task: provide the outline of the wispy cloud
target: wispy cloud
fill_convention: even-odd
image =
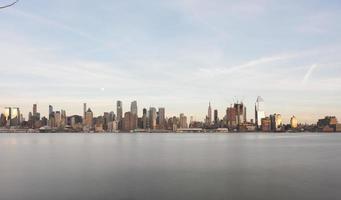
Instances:
[[[17,9],[12,9],[8,11],[10,14],[22,17],[27,20],[28,19],[33,21],[37,23],[43,24],[44,26],[48,26],[53,28],[57,30],[62,30],[80,37],[86,40],[94,42],[99,44],[105,46],[109,45],[105,42],[92,35],[87,32],[81,30],[67,24],[54,19],[51,19],[47,16],[42,16],[30,13],[16,8]]]
[[[263,57],[253,60],[248,61],[239,65],[234,66],[230,67],[209,68],[201,68],[198,73],[200,73],[196,75],[203,76],[218,76],[227,75],[233,73],[237,73],[249,68],[260,67],[268,64],[273,63],[280,61],[291,59],[298,56],[298,54],[280,54],[282,55],[277,55],[265,57]]]
[[[306,84],[309,79],[314,71],[318,66],[317,64],[314,64],[311,66],[310,67],[304,76],[302,82],[304,84]]]

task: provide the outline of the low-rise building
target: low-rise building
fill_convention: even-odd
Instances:
[[[319,119],[317,123],[318,131],[327,132],[335,132],[336,130],[336,125],[338,124],[337,119],[335,116],[326,116],[325,118],[321,119]]]

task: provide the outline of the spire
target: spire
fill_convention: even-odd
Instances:
[[[260,96],[258,96],[256,102],[264,102],[263,98]]]

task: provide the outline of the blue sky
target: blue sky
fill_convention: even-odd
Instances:
[[[136,99],[140,109],[151,106],[166,107],[167,115],[178,115],[182,112],[189,116],[193,115],[198,120],[202,120],[207,111],[208,102],[211,101],[213,108],[218,109],[221,119],[227,106],[235,99],[243,100],[247,105],[249,118],[253,118],[254,103],[258,95],[262,96],[266,103],[266,114],[281,113],[287,121],[293,114],[302,122],[314,122],[325,115],[335,115],[341,119],[341,1],[308,1],[255,0],[251,1],[207,0],[134,0],[111,1],[65,0],[52,1],[22,0],[13,7],[0,10],[0,47],[1,69],[0,90],[0,106],[20,106],[25,115],[31,110],[33,103],[38,103],[40,112],[46,115],[50,103],[57,109],[66,109],[69,115],[82,113],[82,103],[86,101],[96,114],[115,109],[114,100],[123,99],[125,111],[129,108],[130,102]],[[5,4],[10,0],[1,0],[0,3]]]

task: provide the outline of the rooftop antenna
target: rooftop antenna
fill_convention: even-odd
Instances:
[[[19,0],[15,0],[15,1],[9,4],[2,6],[0,6],[0,9],[2,9],[13,6],[14,5],[19,2]]]
[[[245,96],[242,96],[241,104],[242,102],[242,105],[245,99]]]
[[[234,96],[233,99],[233,103],[237,102],[236,101],[236,96]]]

